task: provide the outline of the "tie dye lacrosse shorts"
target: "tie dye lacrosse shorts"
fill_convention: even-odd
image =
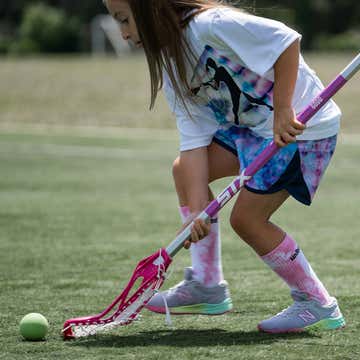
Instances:
[[[335,136],[319,140],[303,141],[298,141],[280,149],[274,157],[248,181],[244,188],[254,193],[265,194],[274,193],[284,189],[288,191],[290,195],[303,204],[310,205],[323,175],[335,150],[337,138],[336,134]],[[248,166],[259,153],[270,143],[272,139],[266,139],[257,135],[248,128],[244,128],[233,126],[229,128],[220,128],[214,135],[213,141],[236,155],[239,159],[241,171]]]

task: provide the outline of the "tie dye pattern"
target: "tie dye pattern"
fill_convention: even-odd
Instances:
[[[280,149],[276,155],[269,160],[253,177],[247,184],[247,187],[256,190],[265,191],[278,181],[280,177],[284,172],[293,158],[298,149],[299,151],[301,166],[301,172],[310,197],[309,202],[313,199],[315,192],[335,150],[337,137],[333,136],[325,139],[310,141],[298,141]],[[250,129],[233,126],[229,128],[223,127],[218,130],[214,137],[215,140],[233,152],[237,154],[240,164],[240,170],[246,168],[263,149],[270,143],[272,139],[265,139],[255,134]]]
[[[200,241],[191,245],[190,249],[192,262],[193,278],[205,286],[210,287],[217,285],[224,280],[223,275],[221,259],[221,248],[220,229],[217,216],[211,225],[210,234]],[[188,206],[180,207],[180,214],[184,224],[190,216],[190,210]]]
[[[313,299],[319,302],[323,305],[329,304],[331,300],[330,296],[326,289],[315,273],[302,252],[294,240],[288,235],[286,236],[280,245],[268,254],[262,257],[262,260],[271,268],[287,283],[291,290],[295,290],[307,295],[309,299]]]
[[[301,159],[301,168],[304,179],[307,185],[312,198],[326,169],[335,150],[337,138],[337,135],[329,138],[321,140],[315,141],[298,141],[297,144],[300,153]]]
[[[192,94],[196,103],[211,109],[218,123],[223,124],[234,123],[241,126],[252,127],[259,125],[268,119],[273,109],[272,105],[273,91],[273,82],[260,76],[241,65],[232,62],[218,51],[207,45],[200,58],[193,74],[190,85]]]

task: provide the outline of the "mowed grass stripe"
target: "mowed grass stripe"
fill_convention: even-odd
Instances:
[[[0,142],[0,156],[4,157],[21,156],[25,155],[30,156],[63,157],[82,157],[91,158],[134,159],[141,159],[151,161],[156,161],[169,158],[168,154],[161,151],[151,151],[144,149],[123,149],[95,146],[80,146],[68,145],[46,144],[39,144],[35,145],[32,143]]]
[[[178,137],[177,133],[171,130],[167,131],[166,130],[154,139],[150,137],[158,132],[153,130],[147,131],[147,129],[127,129],[123,131],[118,129],[118,133],[111,130],[103,132],[107,134],[104,139],[102,135],[98,136],[95,129],[82,135],[78,134],[69,134],[71,129],[63,127],[61,133],[52,134],[34,131],[35,133],[12,132],[0,134],[0,156],[6,156],[24,153],[36,155],[77,157],[140,158],[155,160],[161,158],[168,158],[172,154],[177,155]],[[356,146],[360,145],[360,134],[345,134],[341,133],[338,138],[338,145]],[[164,146],[168,147],[171,153],[166,153],[162,150]],[[138,148],[133,148],[135,144]],[[162,142],[162,146],[158,145]]]
[[[0,124],[0,135],[14,135],[19,134],[50,136],[62,136],[84,138],[84,137],[99,138],[104,138],[108,139],[115,138],[137,139],[156,140],[158,139],[163,140],[170,138],[177,138],[178,134],[176,129],[146,128],[119,127],[103,126],[88,126],[68,125],[54,124],[48,125],[36,123],[26,124],[7,123],[2,121]],[[174,118],[169,115],[169,121],[174,120]]]

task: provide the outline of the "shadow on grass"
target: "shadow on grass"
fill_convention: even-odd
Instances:
[[[247,332],[243,331],[228,331],[221,329],[210,329],[208,330],[166,330],[148,331],[130,335],[113,335],[105,334],[82,339],[75,340],[68,343],[71,346],[100,347],[136,347],[159,346],[188,347],[207,347],[220,346],[243,345],[270,344],[280,341],[305,338],[318,338],[319,336],[313,333],[308,333],[270,334],[262,333],[256,330]]]

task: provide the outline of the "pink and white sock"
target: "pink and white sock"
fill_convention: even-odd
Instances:
[[[304,293],[308,295],[309,299],[313,299],[324,305],[331,303],[331,298],[328,292],[311,267],[303,253],[299,248],[294,240],[287,234],[281,244],[269,253],[261,257],[264,262],[268,265],[287,283],[291,290],[296,290]]]
[[[206,286],[211,287],[217,285],[223,280],[223,276],[221,258],[221,249],[220,232],[218,218],[216,217],[212,219],[210,234],[199,242],[191,244],[190,250],[191,254],[193,275],[194,279]],[[186,222],[190,215],[190,211],[187,205],[179,208],[183,224]]]

